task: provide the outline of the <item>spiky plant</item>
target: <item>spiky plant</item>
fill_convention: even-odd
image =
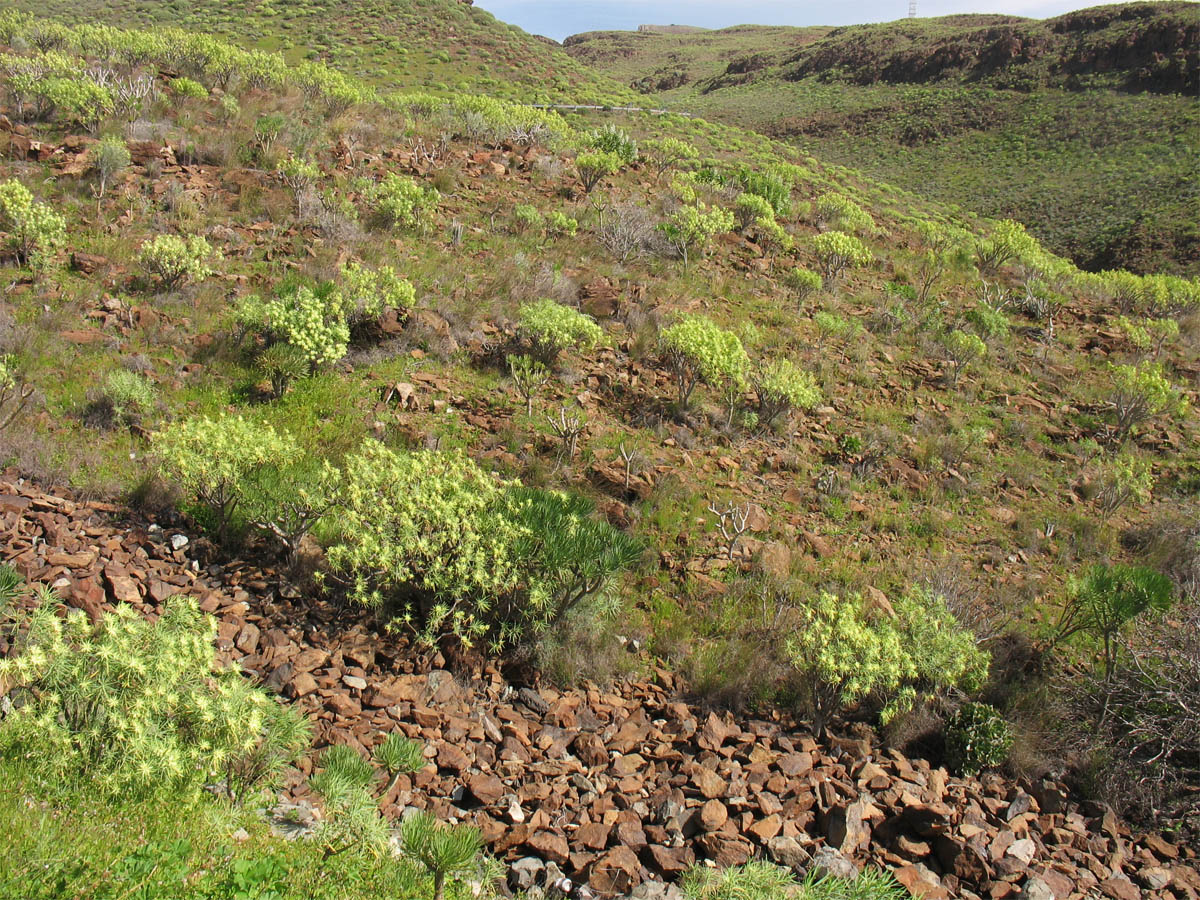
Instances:
[[[292,383],[308,375],[310,371],[309,359],[303,350],[288,342],[281,342],[272,345],[262,352],[255,361],[256,369],[270,380],[272,396],[276,399],[282,398]]]
[[[424,746],[421,742],[410,739],[400,733],[392,732],[386,736],[384,740],[373,752],[373,760],[386,771],[390,777],[382,796],[387,796],[394,787],[401,775],[416,772],[424,766]]]
[[[434,900],[444,900],[447,878],[468,871],[474,866],[483,847],[483,839],[478,829],[464,825],[450,826],[439,823],[433,815],[420,811],[410,815],[404,822],[402,830],[402,845],[405,854],[418,861],[429,870],[434,880]]]

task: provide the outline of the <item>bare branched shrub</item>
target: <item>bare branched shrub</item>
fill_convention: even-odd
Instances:
[[[642,255],[651,249],[655,232],[655,225],[647,210],[635,203],[623,203],[610,208],[607,212],[598,230],[598,237],[603,246],[617,259],[622,263]]]

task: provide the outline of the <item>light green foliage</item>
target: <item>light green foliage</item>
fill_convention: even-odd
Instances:
[[[270,155],[277,141],[287,125],[285,117],[279,114],[265,114],[257,118],[254,127],[254,139],[255,147],[260,157],[265,157]]]
[[[789,869],[761,860],[752,860],[744,864],[718,869],[695,865],[684,873],[680,886],[687,900],[775,900],[786,895],[787,890],[798,888],[798,883]]]
[[[89,130],[94,129],[103,117],[113,112],[115,105],[110,90],[87,77],[46,77],[36,83],[32,93],[37,103],[39,117],[46,119],[55,118],[69,125],[77,125]]]
[[[947,762],[954,771],[966,775],[974,775],[985,769],[1001,765],[1007,758],[1013,742],[1011,731],[1006,720],[994,707],[983,703],[968,702],[962,705],[948,721],[945,734]]]
[[[1133,319],[1120,315],[1115,324],[1129,342],[1139,353],[1158,356],[1166,344],[1176,341],[1180,333],[1179,322],[1172,318],[1147,318]]]
[[[27,407],[34,394],[34,389],[32,385],[27,384],[12,355],[2,355],[0,359],[0,432],[5,431]]]
[[[764,171],[756,171],[745,166],[741,166],[733,173],[731,178],[724,177],[720,180],[726,183],[731,183],[741,187],[743,191],[760,196],[769,202],[776,215],[785,216],[789,214],[791,203],[791,183],[788,179],[788,173],[781,168]]]
[[[424,745],[420,742],[409,738],[399,732],[391,732],[372,752],[372,759],[394,779],[399,775],[418,771],[425,766]],[[385,796],[390,791],[390,787],[383,792]]]
[[[369,187],[366,193],[367,202],[387,227],[425,228],[436,211],[441,196],[435,188],[422,186],[412,178],[389,173],[382,181]]]
[[[692,144],[677,138],[668,137],[647,141],[645,156],[655,168],[659,176],[670,169],[683,168],[686,164],[699,160],[699,152]]]
[[[537,392],[550,378],[550,371],[542,362],[527,355],[515,355],[511,354],[505,357],[512,380],[522,398],[526,400],[526,415],[532,415],[532,404]]]
[[[406,817],[401,830],[401,844],[405,855],[419,862],[428,869],[434,879],[434,889],[433,900],[444,900],[446,880],[458,874],[470,871],[474,867],[483,848],[483,839],[478,829],[464,825],[451,826],[440,823],[431,815],[423,811],[418,811]]]
[[[89,151],[88,158],[89,163],[99,176],[100,181],[99,190],[99,196],[103,198],[109,182],[115,174],[129,166],[131,161],[131,155],[123,139],[116,135],[107,135]]]
[[[1149,501],[1154,483],[1152,466],[1149,460],[1138,457],[1130,453],[1121,453],[1102,466],[1099,482],[1099,490],[1096,497],[1100,509],[1107,515],[1111,515],[1131,500],[1141,505]]]
[[[624,167],[631,165],[638,160],[638,146],[635,140],[617,126],[610,123],[597,130],[590,133],[588,140],[591,149],[604,153],[615,155]]]
[[[19,261],[36,270],[44,268],[64,241],[66,224],[65,218],[43,202],[35,201],[29,190],[15,178],[0,184],[0,230],[5,234],[7,246],[15,250]]]
[[[719,389],[738,390],[744,389],[751,363],[739,337],[733,332],[722,329],[710,319],[701,315],[686,315],[660,334],[660,347],[675,375],[678,401],[681,407],[686,407],[696,384],[701,381]]]
[[[521,337],[529,346],[534,357],[550,366],[562,351],[572,348],[587,350],[596,346],[603,336],[603,331],[591,317],[577,310],[544,297],[540,300],[522,304],[518,311],[518,331]]]
[[[702,255],[708,244],[715,235],[733,230],[735,222],[734,214],[717,206],[709,210],[702,204],[683,206],[671,216],[669,220],[659,226],[668,241],[687,265],[693,252]]]
[[[177,77],[170,82],[169,88],[172,94],[181,99],[207,99],[208,91],[201,83],[186,77]]]
[[[995,225],[990,236],[976,242],[975,253],[976,263],[982,276],[993,275],[1004,266],[1013,262],[1030,258],[1041,251],[1035,239],[1027,233],[1023,225],[1010,219],[1003,219]]]
[[[775,218],[775,213],[768,200],[758,195],[750,193],[742,193],[736,200],[734,206],[734,213],[741,231],[745,231],[760,218],[766,219],[774,224]]]
[[[304,285],[299,285],[290,291],[267,302],[265,306],[266,319],[271,329],[285,341],[302,351],[312,367],[335,362],[345,356],[350,338],[350,330],[342,305],[342,299],[330,284],[314,289]]]
[[[267,463],[254,469],[242,482],[243,503],[239,513],[252,526],[276,539],[293,561],[300,549],[302,541],[318,523],[338,507],[341,473],[328,462],[303,454],[291,444],[290,435],[284,433],[285,453]]]
[[[157,278],[166,291],[190,281],[199,283],[214,273],[209,263],[220,257],[204,237],[192,236],[185,239],[176,235],[160,234],[143,243],[139,251],[139,262],[151,277]]]
[[[798,308],[802,306],[806,299],[814,293],[822,289],[823,283],[820,274],[804,267],[797,266],[787,271],[783,278],[784,283],[796,298]]]
[[[576,156],[575,165],[586,193],[590,194],[595,187],[606,177],[616,174],[622,168],[622,158],[616,154],[602,151],[582,152]]]
[[[544,219],[536,207],[526,204],[519,204],[514,207],[513,214],[513,230],[519,234],[530,230],[539,230],[543,227]]]
[[[883,610],[871,609],[858,594],[840,597],[825,591],[800,608],[800,622],[786,644],[789,657],[805,689],[818,731],[823,733],[830,716],[839,709],[874,697],[881,707],[880,719],[885,722],[913,704],[919,694],[960,687],[978,687],[987,672],[987,655],[977,648],[972,635],[958,624],[941,598],[921,591],[912,591],[893,604],[895,617]]]
[[[255,360],[256,369],[270,380],[272,398],[277,399],[282,397],[293,382],[308,375],[311,367],[307,356],[303,350],[289,343],[279,342],[267,347]]]
[[[1006,313],[980,301],[967,312],[965,318],[982,340],[987,341],[1004,339],[1008,335],[1010,325]]]
[[[787,413],[794,409],[811,409],[821,401],[821,392],[814,377],[787,358],[778,358],[768,362],[756,372],[753,380],[755,392],[758,396],[760,422],[765,427],[769,427],[779,415]]]
[[[846,317],[824,310],[820,310],[813,314],[812,320],[818,332],[819,346],[823,347],[829,339],[848,340],[857,334],[860,328],[857,320]]]
[[[1154,364],[1109,366],[1111,387],[1106,404],[1115,415],[1115,438],[1122,440],[1142,424],[1161,414],[1182,416],[1188,408],[1187,402],[1169,382],[1160,364]]]
[[[949,270],[967,265],[967,254],[963,246],[970,237],[959,229],[921,219],[916,225],[916,232],[924,249],[918,252],[913,275],[919,304],[927,303],[934,288]]]
[[[409,281],[400,277],[393,267],[385,265],[374,269],[363,266],[356,261],[350,261],[341,268],[340,313],[352,323],[365,319],[376,319],[389,309],[394,309],[406,314],[415,302],[415,289]]]
[[[300,450],[290,435],[281,435],[268,425],[249,421],[239,416],[222,415],[216,418],[200,417],[177,422],[151,435],[151,446],[158,458],[161,476],[188,497],[207,507],[214,530],[223,541],[228,526],[258,470],[271,466],[285,467],[300,458]]]
[[[578,220],[559,211],[552,211],[546,216],[545,223],[546,232],[548,237],[556,237],[561,236],[572,237],[576,236],[579,225]]]
[[[205,784],[225,780],[230,795],[238,798],[274,777],[309,744],[308,724],[296,710],[277,704],[233,669],[214,670],[215,620],[202,615],[193,599],[172,599],[155,622],[124,604],[92,627],[83,611],[73,610],[61,618],[54,594],[42,590],[39,604],[16,622],[25,635],[20,651],[0,661],[0,682],[8,689],[22,686],[24,700],[0,723],[0,756],[36,756],[40,771],[58,785],[87,781],[92,789],[106,796],[196,795]]]
[[[1092,567],[1080,578],[1070,583],[1066,600],[1055,631],[1054,642],[1058,643],[1080,633],[1086,634],[1101,644],[1105,680],[1110,679],[1115,669],[1120,648],[1119,637],[1136,618],[1147,613],[1162,613],[1169,609],[1174,598],[1174,588],[1169,578],[1149,567],[1099,564]]]
[[[758,232],[757,241],[769,258],[778,252],[789,252],[795,247],[795,241],[791,234],[778,222],[772,218],[758,218],[755,223]]]
[[[297,215],[300,215],[302,200],[306,193],[311,191],[321,176],[320,170],[316,163],[303,157],[289,155],[278,163],[276,167],[276,173],[292,192],[295,200]]]
[[[845,195],[835,192],[827,192],[817,199],[814,206],[814,216],[817,224],[850,233],[873,233],[876,229],[871,215],[857,203]]]
[[[987,347],[978,335],[956,329],[942,335],[938,341],[947,360],[951,366],[951,386],[957,386],[961,374],[969,365],[985,356],[987,352]]]
[[[374,607],[398,598],[400,620],[416,629],[420,639],[431,643],[449,634],[469,645],[487,636],[495,648],[534,640],[589,600],[597,598],[610,580],[641,551],[634,540],[592,516],[589,503],[568,495],[521,488],[516,483],[496,479],[458,451],[396,452],[371,441],[346,462],[336,542],[328,549],[331,566],[349,578],[353,597]]]
[[[110,404],[114,420],[121,424],[130,425],[151,410],[155,404],[155,396],[152,384],[146,377],[123,368],[118,368],[109,372],[104,381],[104,396]]]
[[[847,268],[864,266],[870,264],[872,258],[870,252],[859,239],[840,231],[828,231],[812,237],[812,248],[823,269],[824,282],[828,285],[836,281]]]

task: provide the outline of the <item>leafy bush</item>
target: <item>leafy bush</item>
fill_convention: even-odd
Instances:
[[[88,162],[98,174],[100,179],[99,196],[103,197],[106,191],[108,183],[116,173],[129,166],[131,162],[131,155],[123,139],[116,135],[107,135],[98,143],[92,147],[88,154]]]
[[[768,258],[778,252],[789,252],[794,248],[795,242],[791,234],[778,222],[774,218],[760,217],[754,221],[757,231],[756,241],[763,249]]]
[[[123,368],[118,368],[109,372],[104,381],[103,395],[109,406],[114,420],[119,424],[131,425],[155,406],[155,397],[152,383],[144,376]]]
[[[982,340],[987,341],[1006,338],[1010,327],[1008,318],[1003,311],[994,308],[986,303],[979,302],[966,313],[965,318]]]
[[[550,372],[544,364],[531,356],[510,354],[506,356],[506,362],[512,379],[519,393],[526,402],[526,415],[532,415],[532,408],[533,400],[539,388],[549,380]]]
[[[347,352],[350,336],[349,326],[343,310],[341,298],[331,284],[314,289],[304,285],[298,285],[289,291],[268,301],[265,306],[266,320],[272,330],[288,343],[300,350],[305,356],[311,367],[339,361]]]
[[[1144,504],[1150,499],[1154,481],[1152,467],[1149,460],[1141,459],[1129,453],[1123,453],[1118,455],[1102,467],[1099,480],[1099,489],[1096,495],[1097,504],[1105,515],[1111,515],[1131,500]]]
[[[669,169],[682,168],[685,164],[699,160],[699,152],[692,144],[677,138],[667,137],[646,142],[646,157],[655,168],[660,176]]]
[[[947,761],[952,769],[964,775],[975,775],[983,769],[999,766],[1006,760],[1013,741],[1011,731],[1004,717],[993,707],[983,703],[968,702],[962,705],[948,721],[946,729],[946,747]]]
[[[305,195],[311,191],[321,176],[320,170],[316,163],[305,158],[291,155],[277,163],[276,172],[279,177],[293,193],[297,217],[301,214],[302,202]]]
[[[872,233],[875,229],[874,222],[869,214],[853,200],[838,192],[828,192],[817,199],[814,208],[815,217],[817,224],[852,233]]]
[[[521,305],[518,311],[518,331],[522,339],[529,345],[532,355],[547,366],[552,365],[560,353],[572,347],[587,350],[595,346],[603,336],[603,331],[590,316],[547,298]]]
[[[389,173],[382,181],[369,187],[366,193],[367,201],[384,224],[389,227],[425,228],[435,212],[441,197],[437,189],[424,187],[411,178]]]
[[[440,823],[429,813],[418,811],[406,817],[401,830],[401,845],[405,855],[421,863],[434,877],[434,889],[433,900],[444,900],[446,879],[451,876],[472,869],[483,849],[483,837],[478,829],[465,825],[451,826]]]
[[[1102,647],[1105,679],[1110,678],[1115,670],[1119,648],[1118,638],[1136,618],[1147,612],[1163,612],[1170,608],[1174,593],[1170,579],[1153,569],[1137,566],[1099,564],[1089,569],[1082,578],[1072,581],[1053,638],[1055,644],[1083,632],[1101,643]]]
[[[1012,220],[1006,219],[995,224],[990,236],[977,241],[975,253],[977,265],[982,276],[993,275],[1005,265],[1031,256],[1039,250],[1035,239],[1027,233],[1023,225]]]
[[[66,223],[65,218],[44,203],[35,201],[28,189],[15,178],[0,184],[0,230],[6,234],[6,244],[16,252],[18,260],[36,270],[44,267],[64,240]]]
[[[939,342],[946,358],[951,363],[951,382],[953,386],[957,386],[961,373],[972,363],[986,355],[987,349],[981,338],[975,334],[958,330],[953,330],[941,336]]]
[[[767,428],[781,415],[796,409],[810,409],[820,403],[821,393],[814,377],[784,357],[767,362],[756,372],[753,380],[755,392],[758,396],[760,423]]]
[[[578,230],[579,224],[576,219],[558,211],[553,211],[546,216],[545,225],[547,236],[552,237],[563,236],[574,237]]]
[[[202,236],[192,236],[185,239],[175,235],[160,234],[142,244],[139,253],[139,261],[148,274],[158,279],[164,289],[169,290],[189,281],[202,281],[213,273],[208,263],[218,255]]]
[[[335,540],[328,553],[332,568],[348,578],[351,595],[372,607],[394,599],[400,620],[414,628],[422,640],[431,643],[449,634],[469,645],[486,637],[496,647],[532,641],[600,593],[611,578],[630,564],[636,542],[603,521],[594,519],[586,502],[560,494],[526,489],[488,474],[462,453],[454,451],[396,452],[370,441],[346,462]]]
[[[702,381],[716,387],[737,390],[744,388],[750,363],[749,358],[738,336],[717,326],[711,319],[700,315],[686,315],[660,334],[660,346],[676,378],[678,404],[685,408],[697,383]]]
[[[803,267],[798,266],[787,271],[783,278],[785,284],[796,298],[799,309],[808,297],[822,288],[823,282],[819,274]]]
[[[823,735],[830,716],[839,709],[873,698],[881,708],[880,717],[884,723],[911,706],[919,695],[958,688],[969,690],[979,687],[987,673],[988,656],[976,646],[973,635],[959,625],[941,597],[915,589],[894,601],[892,611],[873,609],[857,594],[840,597],[825,591],[800,608],[800,624],[786,642],[788,654],[806,692],[816,728]]]
[[[752,193],[743,193],[735,200],[734,213],[740,228],[744,231],[761,218],[774,222],[775,218],[774,210],[766,199]]]
[[[541,230],[544,221],[542,216],[535,206],[524,204],[519,204],[514,207],[513,214],[513,230],[519,234],[530,230]]]
[[[776,215],[785,216],[789,214],[791,203],[791,184],[781,169],[761,172],[743,166],[736,170],[731,181],[748,193],[760,196],[768,201]]]
[[[638,146],[635,140],[617,126],[610,123],[590,133],[588,137],[588,143],[593,150],[616,156],[624,166],[632,165],[638,158]]]
[[[702,254],[712,237],[718,234],[730,231],[734,227],[735,219],[732,213],[720,208],[706,209],[701,205],[686,205],[673,214],[668,221],[659,226],[671,246],[683,260],[685,267],[692,253],[698,251]]]
[[[282,398],[292,383],[310,373],[311,367],[307,354],[300,348],[284,341],[270,345],[260,353],[255,361],[256,368],[271,381],[271,395],[276,399]]]
[[[621,169],[622,163],[621,157],[614,153],[600,151],[598,152],[584,152],[577,155],[575,161],[575,165],[586,193],[590,194],[595,187],[606,177],[616,174]]]
[[[793,900],[907,900],[909,892],[887,872],[870,867],[863,868],[854,880],[811,874],[799,884],[790,870],[762,860],[752,860],[744,864],[720,869],[697,865],[684,873],[680,886],[686,900],[779,900],[784,897]]]
[[[35,609],[18,616],[15,626],[23,635],[19,652],[0,661],[0,683],[26,689],[25,702],[15,707],[0,724],[0,756],[36,756],[42,769],[60,784],[87,781],[107,796],[196,795],[205,784],[223,781],[230,796],[240,798],[275,776],[309,744],[308,724],[297,711],[276,703],[233,669],[214,670],[215,620],[202,615],[193,599],[178,598],[168,601],[161,617],[152,622],[124,604],[92,627],[83,611],[72,610],[62,619],[54,593],[42,589]]]
[[[1147,364],[1142,366],[1128,365],[1110,366],[1111,391],[1107,400],[1107,406],[1115,414],[1115,438],[1122,440],[1135,430],[1137,426],[1160,414],[1183,415],[1187,408],[1187,402],[1169,382],[1160,364]]]
[[[200,417],[177,422],[151,435],[151,445],[158,458],[162,477],[180,489],[183,494],[206,507],[214,530],[223,542],[234,515],[250,488],[250,483],[257,471],[269,465],[285,467],[300,457],[299,448],[290,435],[280,435],[267,424],[248,421],[239,416],[222,415],[216,418]]]
[[[415,290],[411,282],[400,277],[392,267],[386,265],[373,269],[365,267],[355,261],[350,261],[340,269],[342,284],[340,291],[341,313],[353,324],[363,320],[377,319],[390,309],[397,310],[402,316],[407,315],[415,301]]]
[[[177,77],[170,81],[170,92],[180,99],[207,99],[209,92],[202,84],[187,77]]]
[[[840,231],[829,231],[812,237],[812,246],[818,260],[823,268],[824,280],[827,285],[836,281],[847,268],[865,266],[871,262],[871,254],[863,243],[856,238]]]

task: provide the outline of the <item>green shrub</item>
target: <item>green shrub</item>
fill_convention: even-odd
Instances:
[[[6,431],[28,406],[34,395],[34,387],[26,382],[12,355],[2,355],[0,359],[0,432]]]
[[[265,306],[265,316],[270,328],[284,341],[299,349],[312,367],[336,362],[346,355],[351,332],[342,305],[342,299],[330,283],[314,289],[304,285],[299,285],[267,302]]]
[[[716,387],[734,391],[744,389],[750,364],[749,358],[738,336],[717,326],[711,319],[700,315],[686,315],[660,334],[660,346],[676,378],[677,398],[680,408],[686,408],[696,384],[701,381]]]
[[[702,205],[685,205],[671,216],[669,220],[658,227],[687,266],[691,253],[698,251],[702,254],[714,235],[730,231],[734,227],[735,221],[733,214],[726,210],[719,208],[708,210]]]
[[[524,204],[519,204],[514,207],[513,214],[513,230],[519,234],[530,230],[541,230],[544,221],[542,216],[535,206]]]
[[[884,723],[911,706],[920,695],[958,688],[969,690],[978,688],[987,674],[988,656],[976,646],[973,635],[958,624],[942,598],[916,589],[898,598],[892,605],[894,614],[870,607],[859,594],[840,597],[825,591],[800,608],[800,623],[786,643],[788,655],[806,693],[817,731],[823,734],[830,717],[835,711],[871,698],[880,708],[880,718]]]
[[[342,285],[340,290],[342,313],[352,325],[361,321],[377,319],[390,309],[397,310],[402,317],[407,315],[415,301],[415,290],[411,282],[400,277],[392,267],[386,265],[373,269],[365,267],[354,261],[350,261],[340,269]]]
[[[842,194],[834,192],[828,192],[817,199],[814,208],[816,222],[820,225],[827,225],[833,229],[855,233],[874,233],[875,226],[871,216],[854,201]]]
[[[528,345],[533,356],[547,366],[552,365],[560,353],[571,348],[586,350],[593,348],[603,336],[603,331],[591,317],[577,310],[545,298],[534,302],[522,304],[518,311],[518,332],[524,342]]]
[[[210,276],[214,272],[208,263],[219,256],[204,237],[192,236],[185,239],[175,235],[160,234],[142,244],[139,253],[139,261],[148,274],[158,279],[163,289],[170,290],[188,281],[199,282]]]
[[[172,94],[181,99],[207,99],[209,92],[202,84],[186,77],[177,77],[170,81],[169,88]]]
[[[975,775],[984,769],[999,766],[1007,759],[1013,740],[1007,721],[995,708],[983,703],[968,702],[962,705],[947,723],[945,736],[947,761],[953,770],[966,775]]]
[[[776,215],[785,216],[789,214],[791,203],[791,183],[785,178],[782,170],[759,172],[743,166],[734,173],[732,182],[748,193],[760,196],[768,201]]]
[[[512,379],[517,390],[526,403],[526,415],[532,415],[532,405],[537,392],[550,378],[550,371],[542,362],[527,355],[508,354],[505,359]]]
[[[163,615],[153,622],[124,604],[92,627],[83,611],[72,610],[61,618],[57,597],[42,589],[37,606],[14,623],[24,636],[19,652],[0,661],[0,680],[7,689],[24,688],[25,702],[15,707],[0,724],[0,755],[37,758],[40,771],[58,785],[86,782],[105,796],[138,797],[172,795],[195,796],[206,783],[224,782],[229,795],[239,799],[274,777],[309,744],[308,724],[296,710],[276,703],[234,669],[214,670],[215,619],[201,615],[195,601],[178,597],[167,602]]]
[[[588,134],[588,142],[592,150],[616,156],[624,166],[632,165],[638,158],[638,146],[635,140],[617,126],[610,123]]]
[[[743,193],[735,200],[734,213],[739,226],[743,232],[761,218],[771,222],[775,221],[774,210],[766,199],[751,193]]]
[[[115,105],[111,91],[90,78],[73,76],[59,77],[51,76],[37,81],[34,93],[37,101],[39,117],[46,119],[55,118],[70,126],[76,125],[90,131],[95,129],[103,118],[114,111]]]
[[[546,216],[545,225],[547,236],[552,237],[564,236],[573,238],[577,233],[579,224],[576,219],[558,211],[553,211]]]
[[[821,401],[821,392],[814,377],[784,357],[771,361],[760,367],[753,379],[753,386],[758,397],[759,419],[763,427],[768,427],[782,414],[790,413],[792,409],[811,409]]]
[[[116,135],[107,135],[98,143],[92,147],[88,154],[88,162],[100,177],[99,196],[103,197],[106,191],[108,183],[116,173],[129,166],[131,162],[131,155],[123,139]]]
[[[1122,365],[1109,366],[1111,386],[1106,405],[1115,415],[1115,438],[1122,441],[1140,425],[1163,413],[1174,416],[1182,416],[1188,408],[1187,402],[1169,382],[1160,364]]]
[[[1023,225],[1012,220],[1006,219],[995,224],[989,237],[977,240],[975,252],[976,263],[981,275],[993,275],[1007,264],[1030,257],[1040,250],[1035,239],[1027,233]]]
[[[692,144],[677,138],[667,137],[646,142],[646,156],[651,165],[655,167],[659,176],[671,169],[680,168],[699,159],[699,152]]]
[[[109,405],[114,419],[117,423],[126,425],[133,424],[155,406],[155,396],[152,383],[144,376],[123,368],[111,370],[105,378],[103,394]]]
[[[1007,315],[1002,311],[994,308],[986,303],[979,302],[966,313],[965,318],[982,340],[987,341],[1003,339],[1008,336],[1010,324]]]
[[[840,231],[829,231],[812,237],[812,247],[824,273],[824,280],[827,286],[836,281],[847,268],[865,266],[871,262],[871,254],[864,244],[856,238]]]
[[[301,214],[303,197],[312,190],[321,176],[321,171],[315,162],[302,157],[291,155],[277,163],[276,172],[279,177],[293,193],[297,217]]]
[[[969,365],[985,356],[987,352],[986,345],[978,335],[960,330],[953,330],[941,336],[939,342],[945,357],[951,366],[951,386],[957,386],[961,374]]]
[[[798,266],[787,271],[783,279],[785,284],[796,298],[798,308],[802,306],[806,299],[814,293],[822,289],[823,281],[819,274],[803,267]]]
[[[207,508],[213,529],[222,541],[257,472],[268,465],[285,467],[301,458],[299,448],[290,435],[280,435],[267,424],[248,421],[239,416],[222,415],[216,418],[201,417],[183,420],[151,435],[151,447],[159,459],[160,475],[186,496]]]
[[[788,889],[797,889],[798,883],[789,869],[761,860],[752,860],[744,864],[717,869],[700,866],[694,866],[685,872],[681,881],[681,888],[687,900],[774,900],[787,895]]]
[[[586,193],[590,194],[595,187],[606,177],[616,174],[621,169],[622,161],[618,154],[599,151],[597,152],[582,152],[576,156],[575,165]]]
[[[441,197],[437,189],[424,187],[411,178],[389,173],[382,181],[368,188],[366,195],[367,201],[375,213],[387,227],[426,228],[436,210]]]
[[[778,222],[774,218],[760,217],[754,221],[757,231],[756,240],[767,256],[771,257],[778,252],[789,252],[794,248],[795,242],[791,234]]]
[[[301,348],[286,342],[280,342],[271,345],[261,352],[255,361],[255,368],[270,380],[272,398],[277,399],[282,398],[293,382],[308,375],[311,369],[310,362],[306,354]]]
[[[1152,465],[1149,460],[1139,458],[1129,453],[1121,453],[1102,465],[1098,480],[1099,488],[1096,494],[1096,500],[1099,507],[1106,516],[1110,516],[1131,500],[1143,505],[1150,500],[1154,482]]]
[[[431,874],[434,880],[433,900],[444,900],[447,878],[473,869],[484,846],[481,831],[471,826],[461,825],[451,826],[440,823],[429,813],[418,811],[405,818],[401,833],[401,845],[405,855],[421,863]]]
[[[44,203],[35,201],[27,188],[14,178],[0,185],[0,231],[5,233],[7,245],[15,251],[20,262],[36,270],[44,268],[64,241],[66,224],[65,218]]]

